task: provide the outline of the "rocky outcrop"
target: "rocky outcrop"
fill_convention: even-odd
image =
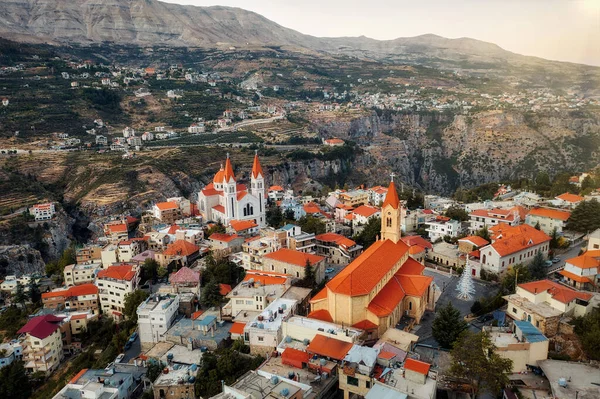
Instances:
[[[16,275],[20,276],[24,274],[35,273],[42,273],[44,270],[45,264],[39,251],[27,244],[25,245],[0,245],[0,275],[4,276],[9,275]]]

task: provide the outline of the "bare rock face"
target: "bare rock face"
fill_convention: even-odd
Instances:
[[[0,246],[0,275],[6,276],[7,275],[20,275],[32,273],[43,272],[44,270],[45,264],[41,257],[40,252],[32,248],[28,245],[9,245],[5,246]]]

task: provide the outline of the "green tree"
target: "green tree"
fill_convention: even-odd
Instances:
[[[541,230],[541,227],[539,221],[538,221],[535,226],[535,229],[539,231]]]
[[[381,229],[381,218],[371,218],[363,228],[361,232],[353,237],[354,241],[365,249],[367,248],[375,242],[377,237],[380,233]]]
[[[461,221],[465,221],[469,220],[469,216],[467,212],[463,209],[457,206],[450,206],[445,213],[445,216],[455,220]]]
[[[594,231],[600,227],[600,203],[595,198],[588,201],[582,201],[576,206],[567,222],[567,229],[583,233],[586,233]]]
[[[600,308],[595,308],[589,313],[582,317],[577,318],[572,322],[575,326],[575,332],[579,338],[586,355],[591,359],[596,360],[600,360]]]
[[[220,222],[217,223],[207,230],[207,237],[209,237],[213,234],[218,233],[222,233],[220,234],[226,233],[226,229],[224,225]]]
[[[41,302],[41,293],[39,287],[39,285],[33,277],[29,282],[28,287],[28,291],[29,297],[31,301],[33,304],[37,304]]]
[[[597,188],[598,184],[596,184],[595,180],[589,175],[582,180],[581,187],[582,192],[592,190],[596,188]]]
[[[286,221],[290,221],[290,222],[295,220],[295,214],[293,209],[289,208],[283,214],[283,216]]]
[[[452,361],[450,369],[450,374],[458,378],[470,381],[472,392],[472,397],[477,397],[478,393],[483,390],[490,392],[495,397],[503,387],[509,382],[507,374],[511,372],[512,368],[512,360],[500,357],[495,351],[495,347],[488,334],[484,332],[475,333],[465,330],[458,338],[451,352]]]
[[[24,289],[24,286],[18,281],[16,286],[16,290],[14,296],[14,302],[22,304],[24,304],[26,300],[27,296]]]
[[[0,369],[0,398],[23,399],[28,399],[31,395],[31,385],[29,381],[22,361],[18,360]]]
[[[305,266],[304,273],[305,273],[302,281],[297,285],[301,286],[305,288],[309,288],[313,289],[317,286],[315,271],[309,260],[307,259]]]
[[[560,247],[560,235],[559,235],[556,227],[555,226],[551,234],[551,239],[549,245],[550,249],[555,249]]]
[[[530,275],[533,280],[538,280],[543,279],[547,277],[547,268],[545,262],[544,256],[539,249],[534,258],[530,263],[528,267]]]
[[[529,267],[522,264],[517,264],[508,270],[502,279],[501,284],[501,289],[503,293],[507,295],[515,293],[516,290],[515,283],[519,284],[527,282],[531,280],[531,275]]]
[[[150,381],[154,382],[158,376],[162,373],[163,370],[166,365],[162,362],[161,361],[155,362],[157,361],[154,361],[150,362],[147,369],[146,376]]]
[[[451,302],[448,302],[445,306],[439,309],[433,322],[432,327],[432,334],[441,347],[448,349],[451,348],[458,337],[468,326],[468,325],[461,316],[460,311],[453,306]]]
[[[475,236],[476,235],[485,239],[486,241],[491,242],[491,240],[487,226],[484,226],[483,228],[476,232]]]
[[[299,219],[297,223],[301,228],[304,232],[317,235],[322,234],[326,232],[326,226],[324,222],[319,218],[315,217],[311,215],[307,215]]]
[[[133,322],[137,322],[137,310],[138,306],[148,298],[149,294],[145,291],[138,289],[130,293],[125,296],[124,309],[124,314],[128,320],[130,320]]]
[[[144,261],[144,263],[142,267],[143,276],[143,280],[152,279],[153,283],[157,280],[158,276],[158,271],[160,267],[159,263],[156,260],[149,258]]]
[[[268,225],[272,227],[277,228],[281,227],[283,220],[283,215],[280,207],[274,204],[267,208],[265,218],[266,216],[266,221]]]
[[[207,283],[202,289],[202,292],[200,302],[202,306],[207,307],[220,306],[222,298],[219,287],[219,283],[213,279],[210,279]]]

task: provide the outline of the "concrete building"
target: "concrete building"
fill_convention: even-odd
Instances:
[[[61,336],[61,329],[60,325],[64,319],[51,315],[33,317],[17,332],[24,335],[22,339],[23,359],[26,369],[30,372],[42,372],[49,374],[58,367],[63,358],[63,342]]]
[[[163,336],[171,326],[178,313],[179,305],[179,295],[169,295],[163,296],[156,294],[149,297],[142,303],[138,306],[137,310],[139,334],[140,340],[142,344],[142,348],[148,347],[164,339]]]
[[[22,344],[18,341],[15,340],[8,343],[0,343],[0,368],[10,365],[13,361],[22,359]]]
[[[53,217],[56,212],[54,203],[44,203],[42,204],[36,204],[30,208],[30,214],[34,217],[36,221],[40,221],[49,220]]]
[[[161,202],[156,204],[152,207],[152,211],[155,218],[164,223],[171,224],[182,217],[181,211],[177,203],[173,202]]]
[[[506,314],[514,320],[524,320],[529,322],[549,338],[557,334],[560,319],[563,315],[576,317],[585,315],[593,309],[590,301],[593,295],[574,290],[549,280],[540,280],[517,285],[516,293],[503,297],[508,303]]]
[[[96,282],[99,290],[100,301],[103,313],[108,316],[116,319],[120,319],[124,317],[123,313],[126,295],[136,290],[139,283],[139,270],[133,266],[129,265],[124,265],[120,266],[111,266],[99,272]]]
[[[433,242],[442,239],[446,236],[452,237],[454,238],[459,236],[462,232],[462,223],[456,220],[452,220],[446,217],[442,216],[438,216],[433,220],[429,221],[425,223],[429,239]]]
[[[324,256],[328,264],[345,265],[349,264],[353,260],[362,252],[362,246],[359,245],[354,241],[342,235],[335,233],[326,233],[315,236],[317,255]]]
[[[93,283],[95,279],[97,274],[102,268],[102,263],[98,262],[93,263],[90,262],[86,263],[81,263],[65,266],[63,272],[64,280],[64,284],[67,286],[79,285],[84,284]]]
[[[120,262],[131,262],[132,258],[144,251],[147,247],[146,241],[142,239],[129,239],[131,240],[120,241],[117,246],[118,254],[118,258]]]
[[[101,255],[102,247],[98,245],[89,245],[82,248],[78,248],[76,251],[76,264],[97,263],[101,263]]]
[[[105,269],[111,266],[119,261],[118,256],[118,248],[116,244],[108,244],[102,248],[101,254],[101,258],[102,266]]]
[[[488,332],[492,341],[496,348],[495,352],[501,357],[512,360],[513,364],[512,373],[520,373],[528,370],[527,365],[538,366],[539,361],[546,360],[548,356],[549,339],[544,336],[540,330],[533,326],[530,322],[515,320],[512,329],[500,327],[490,327],[484,326],[483,330]]]
[[[469,234],[474,234],[485,227],[489,228],[497,225],[501,223],[507,224],[511,226],[517,226],[521,221],[519,210],[513,209],[504,209],[496,208],[491,210],[483,209],[478,209],[469,214],[470,220]]]
[[[317,385],[310,385],[309,381],[304,380],[305,383],[295,381],[285,377],[280,374],[273,374],[262,369],[255,371],[250,371],[241,377],[233,384],[223,386],[223,392],[211,398],[212,399],[251,398],[286,399],[300,399],[305,398],[309,399],[316,398],[319,390]]]
[[[117,371],[113,368],[105,369],[83,369],[64,386],[52,399],[87,399],[91,398],[106,399],[127,399],[131,397],[137,385],[135,381],[138,377],[128,372]]]
[[[592,291],[597,291],[600,286],[600,250],[588,250],[588,251],[577,257],[566,260],[564,269],[559,272],[563,277],[566,283],[571,286],[577,289]]]
[[[541,230],[550,236],[556,228],[557,233],[562,234],[562,233],[571,214],[569,211],[547,208],[534,208],[529,211],[526,217],[525,223],[534,227],[539,224]]]
[[[264,355],[274,350],[283,338],[281,328],[282,322],[286,320],[294,314],[297,302],[294,300],[279,298],[274,301],[268,306],[250,322],[244,327],[244,340],[250,347],[252,354],[259,354]]]
[[[285,235],[285,240],[284,244],[286,248],[301,252],[308,253],[314,253],[315,247],[315,235],[311,233],[307,233],[303,232],[299,226],[292,224],[287,224],[280,229]]]
[[[599,250],[600,248],[600,229],[598,229],[588,235],[588,245],[587,249],[590,250]]]
[[[317,283],[321,282],[325,276],[325,258],[322,256],[310,254],[290,249],[284,248],[274,252],[266,254],[263,258],[262,270],[285,274],[301,279],[305,277],[305,269],[308,261],[313,269]]]
[[[88,311],[95,315],[99,314],[100,307],[98,294],[99,290],[97,286],[90,283],[80,285],[71,287],[67,289],[61,289],[49,292],[42,293],[42,301],[44,308],[60,310],[69,312],[82,311]]]
[[[596,399],[600,397],[600,386],[597,385],[600,369],[596,366],[580,362],[572,362],[553,360],[544,360],[539,363],[540,367],[550,382],[552,397],[558,399]]]
[[[270,303],[281,297],[290,286],[285,284],[268,285],[264,285],[252,278],[251,279],[243,281],[230,291],[226,296],[230,300],[222,309],[222,316],[238,319],[243,317],[240,313],[252,314],[254,312],[260,313],[268,307]],[[283,281],[289,281],[284,278]]]
[[[342,192],[338,194],[338,199],[342,204],[347,205],[353,207],[357,207],[360,205],[369,204],[369,192],[362,190],[352,190],[350,191]]]

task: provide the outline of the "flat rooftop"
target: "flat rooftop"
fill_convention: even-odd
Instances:
[[[404,378],[403,375],[403,369],[393,369],[391,375],[384,377],[385,381],[384,384],[402,392],[409,394],[411,398],[430,399],[435,394],[437,385],[436,380],[428,377],[427,378],[424,384],[417,383]]]
[[[343,327],[340,325],[319,320],[300,316],[292,316],[285,322],[290,326],[297,326],[302,327],[309,328],[316,331],[316,332],[321,331],[327,332],[333,330],[336,335],[346,335],[346,330],[348,335],[353,337],[355,341],[363,332],[363,330],[347,327]]]
[[[267,285],[267,286],[255,284],[252,286],[247,282],[242,282],[235,287],[232,291],[227,294],[227,298],[234,300],[236,298],[249,298],[253,297],[257,295],[267,297],[267,300],[274,300],[282,296],[285,291],[286,291],[287,287],[283,285]]]
[[[150,349],[145,355],[150,358],[159,359],[165,363],[168,363],[168,355],[173,354],[172,362],[176,363],[188,365],[201,363],[202,353],[199,349],[191,350],[182,345],[176,345],[170,342],[159,342]]]
[[[548,303],[544,302],[537,304],[534,303],[525,298],[522,297],[517,294],[514,294],[502,297],[507,300],[510,304],[514,304],[518,306],[529,313],[536,314],[544,318],[555,317],[559,317],[564,313],[549,305]],[[509,315],[511,313],[506,313]]]
[[[274,301],[253,320],[250,324],[250,328],[258,328],[270,331],[278,331],[284,319],[290,315],[294,306],[296,305],[297,301],[289,299],[279,298]],[[279,307],[283,309],[282,313],[278,312]],[[263,320],[260,320],[261,316]]]
[[[492,341],[496,347],[507,347],[512,344],[517,344],[521,342],[517,339],[512,332],[507,332],[493,331],[489,333]]]
[[[537,362],[550,382],[551,389],[553,394],[556,399],[595,399],[600,398],[600,386],[593,384],[600,384],[600,369],[587,364],[554,360],[545,360]],[[564,377],[567,381],[567,386],[563,387],[559,386],[559,379]]]
[[[145,313],[151,312],[155,310],[163,310],[168,308],[171,304],[175,298],[175,296],[167,296],[161,295],[159,301],[156,301],[156,295],[154,295],[149,297],[142,303],[138,306],[137,313],[139,314],[140,312]]]
[[[154,385],[163,385],[167,386],[176,385],[191,385],[193,388],[194,382],[190,381],[190,377],[195,377],[197,373],[197,369],[193,369],[192,367],[183,366],[177,364],[168,367],[168,372],[166,375],[164,372],[160,374],[158,378],[154,381]]]

